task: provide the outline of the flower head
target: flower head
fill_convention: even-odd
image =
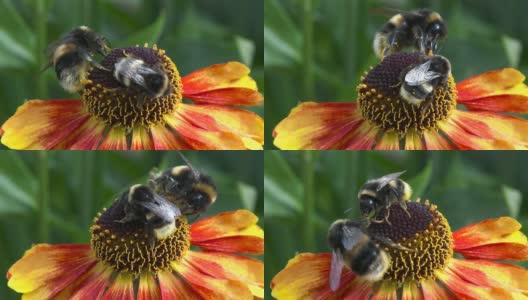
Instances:
[[[256,223],[258,218],[250,212],[245,210],[224,213],[201,220],[191,225],[187,223],[186,217],[180,217],[176,220],[174,232],[165,240],[152,242],[145,230],[145,225],[138,222],[126,223],[116,222],[124,217],[123,202],[116,202],[97,216],[91,229],[91,245],[56,245],[40,244],[34,246],[7,271],[8,286],[18,292],[24,294],[24,299],[108,299],[112,298],[137,299],[244,299],[263,298],[263,284],[264,268],[262,262],[239,254],[259,255],[263,253],[263,231]],[[192,250],[191,246],[200,247],[203,251]]]
[[[417,201],[407,203],[407,211],[398,205],[391,205],[390,210],[389,222],[379,223],[371,223],[366,230],[368,235],[377,238],[383,237],[392,241],[398,245],[380,245],[390,256],[390,266],[380,281],[374,282],[361,278],[348,269],[344,267],[338,289],[333,293],[329,285],[331,254],[320,254],[302,253],[290,260],[285,268],[271,281],[272,295],[278,299],[396,299],[400,294],[402,299],[512,299],[523,298],[528,295],[528,270],[517,266],[495,261],[496,260],[528,260],[528,240],[520,231],[521,224],[509,217],[488,220],[468,226],[452,233],[449,224],[438,208],[427,201],[423,203]],[[463,255],[465,259],[453,257],[454,252]]]
[[[263,97],[257,90],[256,82],[248,75],[250,70],[241,63],[233,62],[211,66],[181,77],[176,66],[164,51],[154,46],[153,48],[141,47],[116,48],[109,53],[100,64],[107,69],[95,68],[89,71],[81,93],[82,100],[31,100],[19,107],[16,113],[1,126],[2,144],[14,149],[73,149],[138,150],[203,149],[261,149],[263,142],[263,120],[255,113],[229,106],[251,106],[263,103]],[[167,77],[169,94],[158,97],[154,97],[131,85],[127,87],[119,82],[114,76],[115,63],[125,56],[135,57],[150,65],[161,65]],[[183,103],[183,97],[191,99],[195,104]]]
[[[362,149],[396,150],[437,149],[528,149],[528,121],[498,112],[517,113],[528,113],[528,88],[523,82],[525,77],[515,69],[505,69],[482,74],[456,84],[450,73],[445,84],[436,85],[425,101],[413,104],[401,95],[402,75],[412,67],[420,64],[421,56],[417,53],[400,52],[387,57],[363,76],[358,87],[358,103],[323,103],[305,102],[293,109],[288,117],[281,121],[274,130],[274,144],[281,149]],[[466,106],[467,110],[457,109],[457,103]]]

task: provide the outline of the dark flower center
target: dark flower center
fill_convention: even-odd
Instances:
[[[438,122],[445,120],[456,105],[456,94],[455,81],[450,74],[447,82],[447,88],[442,85],[435,86],[431,93],[419,104],[410,103],[400,95],[400,91],[402,83],[402,74],[411,66],[420,64],[420,55],[416,53],[399,52],[387,57],[365,74],[357,88],[358,92],[358,101],[363,117],[375,125],[386,131],[395,131],[403,135],[410,129],[414,129],[419,132],[438,128]]]
[[[114,269],[119,272],[128,272],[137,275],[144,270],[155,272],[162,270],[167,270],[171,268],[170,263],[179,261],[186,253],[190,246],[190,229],[186,217],[182,216],[176,219],[175,223],[176,231],[166,239],[159,240],[154,237],[152,232],[148,232],[144,223],[139,221],[133,221],[125,223],[119,222],[125,215],[125,201],[116,201],[109,209],[105,209],[94,219],[94,223],[90,229],[92,234],[91,241],[91,245],[97,258]]]
[[[388,223],[371,223],[367,229],[368,234],[375,238],[380,237],[387,238],[398,245],[398,247],[383,244],[379,245],[390,255],[391,264],[383,279],[393,281],[399,284],[409,280],[416,281],[433,278],[435,270],[443,269],[453,254],[453,243],[451,230],[447,221],[434,204],[430,205],[427,200],[425,203],[415,202],[407,202],[407,210],[409,214],[398,204],[393,204],[385,213],[389,212]],[[405,251],[402,247],[408,248]]]
[[[87,111],[92,115],[100,119],[110,126],[120,126],[129,129],[135,126],[147,126],[163,123],[163,117],[173,112],[182,100],[182,87],[180,75],[176,67],[169,57],[165,56],[165,51],[154,46],[153,48],[139,47],[116,48],[109,53],[100,64],[110,71],[94,68],[87,74],[88,81],[82,94]],[[160,88],[160,78],[146,78],[154,76],[145,74],[145,86],[138,85],[133,83],[127,86],[114,77],[115,64],[125,57],[131,57],[142,60],[146,66],[156,69],[156,66],[161,66],[160,70],[168,77],[168,94],[156,97],[149,91]]]

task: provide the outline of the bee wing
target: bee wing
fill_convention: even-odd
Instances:
[[[362,238],[364,234],[359,227],[350,227],[344,226],[343,229],[343,233],[342,244],[345,249],[349,250],[353,248]]]
[[[344,263],[343,258],[341,253],[338,249],[334,249],[332,252],[331,263],[330,267],[329,280],[330,287],[332,291],[336,291],[338,289],[340,282],[342,270]]]
[[[154,202],[147,202],[143,201],[137,203],[147,209],[154,214],[159,217],[167,221],[171,221],[175,218],[182,215],[180,209],[176,205],[162,197],[154,193]]]
[[[443,74],[429,70],[431,63],[431,59],[426,62],[421,64],[407,72],[404,79],[407,84],[411,86],[417,86],[441,76]]]
[[[378,179],[380,182],[380,183],[376,191],[378,192],[379,191],[384,187],[391,181],[398,178],[407,171],[401,171],[403,172],[398,172],[385,175]]]

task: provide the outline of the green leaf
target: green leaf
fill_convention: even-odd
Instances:
[[[501,190],[508,208],[511,217],[517,218],[518,217],[522,202],[522,195],[520,191],[509,186],[505,185],[501,185]]]
[[[413,187],[413,199],[416,198],[424,198],[424,193],[431,179],[433,171],[432,162],[431,160],[428,160],[427,164],[416,176],[409,180],[409,184]],[[423,199],[421,200],[425,200],[427,199]]]
[[[302,35],[295,26],[294,22],[285,14],[284,10],[277,0],[270,0],[264,2],[265,20],[264,28],[265,62],[265,66],[284,66],[293,64],[301,61],[301,55]]]
[[[0,0],[0,11],[2,11],[2,18],[0,18],[0,68],[25,68],[36,63],[36,59],[34,55],[36,44],[35,36],[19,14],[8,0]]]
[[[235,43],[237,47],[242,61],[245,65],[250,66],[251,66],[254,58],[255,52],[255,44],[250,40],[246,39],[243,37],[236,35],[235,38]]]
[[[269,151],[265,157],[264,186],[265,204],[265,213],[266,217],[281,216],[285,217],[300,213],[302,210],[302,205],[300,202],[303,193],[303,189],[301,181],[295,174],[286,161],[278,151]]]
[[[166,15],[163,11],[153,23],[142,30],[131,35],[126,40],[118,43],[123,46],[142,45],[146,43],[150,45],[157,43],[162,33],[165,26],[166,20]]]
[[[17,214],[29,214],[36,206],[35,202],[37,191],[37,180],[16,152],[8,151],[4,151],[0,157],[0,215]]]
[[[520,40],[510,37],[506,35],[502,35],[501,38],[504,49],[510,65],[512,67],[518,67],[521,58],[522,48],[522,44]]]
[[[243,182],[237,182],[237,189],[240,195],[240,197],[243,207],[246,209],[253,211],[255,210],[256,203],[258,194],[256,188]]]

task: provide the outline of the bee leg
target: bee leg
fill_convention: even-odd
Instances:
[[[412,217],[405,202],[406,201],[400,201],[399,203],[401,208],[406,212],[409,217],[409,218],[413,218]]]
[[[391,240],[390,238],[382,236],[373,237],[382,244],[389,247],[400,250],[404,251],[408,251],[415,252],[416,250],[408,248],[404,246],[398,244]]]
[[[420,109],[420,115],[421,119],[424,119],[426,115],[425,114],[426,111],[428,107],[429,107],[433,100],[433,97],[427,97],[425,101],[421,104]]]

